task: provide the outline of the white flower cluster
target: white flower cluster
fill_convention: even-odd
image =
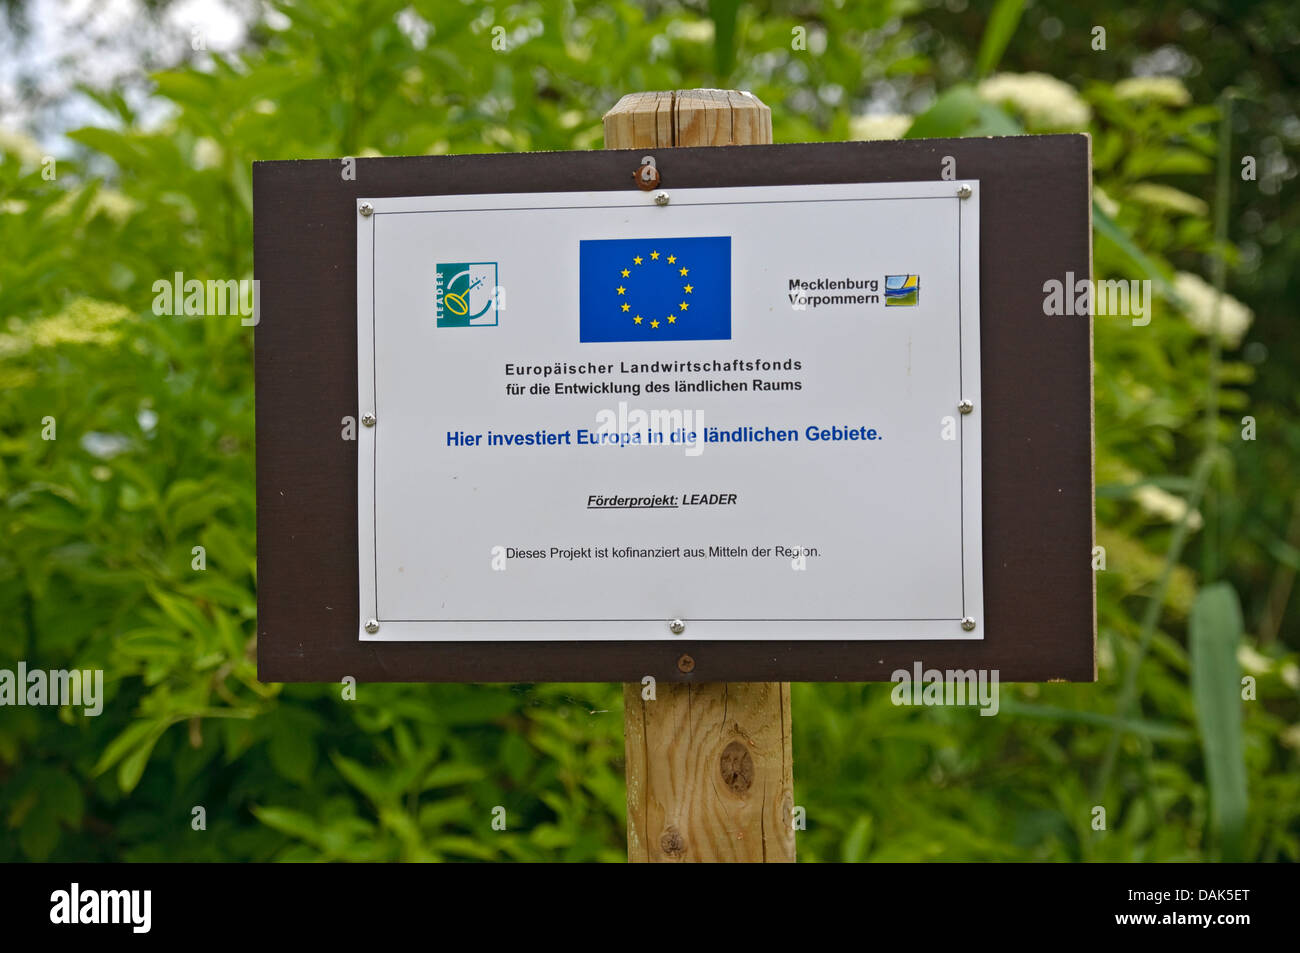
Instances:
[[[193,151],[193,164],[195,169],[200,170],[215,168],[220,165],[224,158],[224,153],[221,146],[214,140],[207,137],[196,140]]]
[[[1070,85],[1050,75],[1041,73],[1004,73],[995,75],[981,82],[977,88],[978,95],[987,101],[1002,105],[1008,105],[1022,117],[1028,129],[1045,131],[1078,130],[1086,128],[1091,114],[1090,108]]]
[[[1135,185],[1128,191],[1128,198],[1150,207],[1179,214],[1198,216],[1207,216],[1209,211],[1208,205],[1204,200],[1172,187],[1157,183],[1143,182]]]
[[[1187,513],[1188,529],[1194,532],[1202,527],[1203,519],[1200,513],[1194,510],[1188,513],[1188,507],[1185,500],[1162,489],[1148,484],[1139,487],[1133,492],[1133,497],[1142,509],[1149,514],[1166,520],[1172,524],[1178,524]]]
[[[901,138],[913,122],[912,116],[894,114],[859,115],[850,119],[850,135],[853,140],[864,141],[897,139]]]
[[[124,222],[136,211],[138,206],[136,202],[123,194],[112,189],[102,188],[97,190],[84,212],[85,219],[90,220],[100,213],[120,224]],[[74,208],[81,197],[83,190],[70,190],[50,206],[50,214],[66,214]]]
[[[1093,191],[1093,196],[1094,200],[1104,213],[1112,217],[1118,216],[1120,209],[1119,204],[1107,193],[1099,186],[1094,186]]]
[[[1175,276],[1173,284],[1174,291],[1182,303],[1184,313],[1192,326],[1203,334],[1209,335],[1214,329],[1216,302],[1219,308],[1217,316],[1219,335],[1224,344],[1233,348],[1238,346],[1253,320],[1253,311],[1240,301],[1225,293],[1219,303],[1219,296],[1214,287],[1194,273],[1178,272]]]
[[[40,164],[44,155],[40,146],[35,140],[24,134],[16,131],[0,128],[0,160],[7,154],[16,157],[22,165],[33,166]]]
[[[1191,100],[1190,93],[1178,78],[1149,76],[1151,77],[1135,77],[1121,81],[1115,85],[1114,90],[1117,97],[1124,100],[1145,101],[1173,107],[1180,107],[1189,104]]]

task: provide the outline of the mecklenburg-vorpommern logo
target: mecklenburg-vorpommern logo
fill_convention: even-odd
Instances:
[[[919,275],[887,275],[885,279],[885,306],[914,306],[918,304],[919,294]]]
[[[498,325],[497,274],[497,262],[472,262],[468,263],[439,263],[436,267],[436,327],[489,327]]]

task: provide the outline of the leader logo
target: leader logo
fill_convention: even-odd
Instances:
[[[436,283],[435,298],[437,327],[489,327],[497,325],[502,296],[498,281],[497,262],[469,262],[465,263],[439,263],[436,267]]]

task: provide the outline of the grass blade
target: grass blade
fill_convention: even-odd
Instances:
[[[1239,669],[1236,654],[1243,630],[1242,615],[1237,595],[1230,583],[1220,582],[1203,589],[1194,603],[1189,620],[1192,665],[1191,684],[1200,732],[1214,828],[1220,836],[1223,860],[1241,861],[1243,853],[1243,836],[1248,797],[1244,759]]]

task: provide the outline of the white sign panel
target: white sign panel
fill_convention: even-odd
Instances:
[[[361,640],[982,639],[983,635],[977,181],[676,190],[377,198],[358,203],[359,478]]]

